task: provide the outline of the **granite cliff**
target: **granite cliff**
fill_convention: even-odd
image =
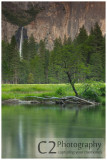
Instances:
[[[19,28],[23,26],[27,31],[27,36],[30,37],[32,33],[36,41],[38,42],[42,39],[44,39],[47,47],[50,51],[53,47],[53,41],[57,38],[61,37],[62,41],[63,40],[65,35],[67,36],[65,37],[71,37],[73,40],[80,30],[78,29],[84,25],[89,34],[91,27],[96,23],[94,22],[98,22],[101,28],[103,35],[105,35],[105,2],[3,2],[2,5],[2,39],[6,41],[10,41],[12,36],[16,34]]]

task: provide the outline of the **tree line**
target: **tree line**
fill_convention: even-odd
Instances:
[[[88,34],[84,26],[81,27],[78,35],[77,35],[73,41],[70,37],[64,37],[64,41],[62,42],[60,37],[54,40],[54,47],[52,51],[50,51],[46,49],[46,45],[44,40],[41,40],[40,43],[35,42],[33,35],[28,39],[25,39],[23,43],[22,52],[22,58],[19,57],[19,49],[18,49],[16,41],[15,36],[13,36],[10,43],[3,41],[2,42],[2,82],[4,83],[17,84],[32,84],[55,83],[70,83],[75,93],[76,94],[77,94],[74,86],[75,82],[83,82],[87,80],[101,81],[105,81],[105,38],[102,34],[101,30],[97,22],[91,29],[90,34]]]

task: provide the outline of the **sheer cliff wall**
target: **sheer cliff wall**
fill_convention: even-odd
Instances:
[[[101,28],[103,35],[105,35],[105,2],[4,2],[2,5],[2,10],[7,8],[10,12],[16,13],[18,19],[18,14],[19,12],[26,13],[26,12],[32,6],[30,5],[35,6],[35,3],[36,4],[43,9],[35,16],[33,20],[26,25],[24,25],[24,28],[26,28],[28,37],[30,37],[32,33],[34,37],[36,42],[38,42],[42,39],[44,39],[47,47],[50,51],[53,47],[53,41],[57,38],[61,37],[62,41],[63,40],[65,35],[67,36],[65,37],[71,37],[73,40],[75,37],[79,32],[79,28],[83,26],[84,25],[88,33],[89,33],[92,26],[97,22],[98,22]],[[2,39],[5,40],[10,41],[12,36],[14,35],[20,26],[21,25],[16,25],[9,21],[3,13],[2,16]],[[25,19],[27,19],[27,17],[25,13]]]

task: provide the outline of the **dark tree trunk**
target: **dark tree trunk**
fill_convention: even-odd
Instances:
[[[73,83],[69,72],[66,72],[68,77],[68,79],[72,87],[73,91],[74,91],[76,96],[78,97],[78,94],[75,88],[74,83]]]

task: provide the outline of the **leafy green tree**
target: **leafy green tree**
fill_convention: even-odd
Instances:
[[[82,61],[82,55],[78,54],[78,52],[75,52],[75,49],[73,44],[71,45],[66,45],[62,46],[58,52],[57,51],[57,55],[54,51],[53,54],[52,56],[51,54],[52,58],[51,56],[53,63],[53,64],[55,68],[60,70],[61,72],[61,70],[65,73],[68,78],[68,80],[71,85],[74,92],[76,96],[78,96],[77,89],[76,91],[75,85],[74,85],[78,77],[77,75],[78,75],[85,70],[85,67],[83,62]]]
[[[40,57],[44,59],[44,55],[46,54],[44,54],[45,50],[45,42],[42,40],[40,40],[39,47],[39,51]]]
[[[48,73],[49,59],[49,52],[46,48],[45,46],[45,42],[42,40],[41,39],[39,46],[39,52],[41,63],[42,66],[41,66],[43,69],[43,75],[42,80],[43,78],[44,83],[48,83]]]
[[[28,76],[30,72],[30,69],[29,64],[27,60],[22,59],[19,64],[19,83],[22,84],[27,84],[28,82]]]
[[[18,81],[18,77],[19,69],[19,64],[20,60],[19,53],[17,47],[16,40],[14,36],[13,36],[11,40],[10,49],[11,61],[10,59],[11,64],[10,69],[12,70],[13,74],[13,83],[16,83],[17,85]]]
[[[89,36],[89,46],[92,48],[90,54],[90,59],[91,69],[92,67],[91,71],[92,75],[90,76],[92,77],[96,80],[104,80],[105,74],[105,40],[103,36],[100,28],[97,22],[92,30],[91,28],[91,32]],[[98,72],[97,70],[98,68]],[[94,78],[93,76],[94,74]]]
[[[49,58],[50,54],[48,50],[45,50],[44,64],[44,71],[45,79],[45,83],[46,83],[50,82],[48,81],[48,77],[49,63]]]
[[[61,83],[62,79],[63,79],[62,76],[61,70],[59,70],[59,66],[55,67],[54,63],[54,59],[56,58],[57,59],[58,54],[57,54],[63,45],[62,44],[61,38],[59,37],[60,38],[56,38],[54,41],[54,45],[53,52],[52,50],[50,54],[51,54],[49,65],[49,79],[51,83]],[[54,56],[55,54],[55,57]]]
[[[44,70],[43,66],[41,62],[41,58],[40,55],[36,55],[34,58],[33,60],[32,58],[31,65],[31,69],[34,76],[34,82],[38,84],[38,83],[41,84],[39,83],[44,83]]]
[[[92,48],[91,47],[90,45],[89,47],[89,41],[88,40],[89,38],[86,30],[84,26],[83,25],[81,29],[80,27],[80,31],[78,35],[75,39],[73,43],[74,43],[75,47],[75,51],[79,53],[81,56],[82,54],[82,60],[84,63],[85,67],[87,71],[88,72],[84,72],[84,77],[82,73],[82,77],[80,79],[82,78],[82,81],[88,78],[89,80],[90,71],[89,73],[90,67],[90,62],[89,64],[90,57],[90,53]]]
[[[102,76],[101,76],[103,81],[105,81],[105,68],[106,70],[105,63],[105,36],[102,41],[102,52],[101,56],[102,66]]]
[[[22,56],[24,60],[28,60],[29,58],[29,48],[28,39],[25,39],[22,46]]]
[[[91,56],[91,78],[94,80],[98,81],[102,79],[102,69],[103,71],[101,59],[101,54],[96,52],[97,53],[93,53]]]
[[[88,35],[86,30],[83,25],[81,29],[80,27],[80,31],[77,37],[75,38],[74,43],[75,47],[78,51],[79,52],[82,54],[84,62],[88,63],[87,62],[87,60],[89,49],[89,47],[87,42],[88,38]]]
[[[33,35],[31,35],[31,37],[29,39],[29,43],[28,47],[29,45],[29,50],[28,59],[30,59],[35,58],[33,57],[37,54],[36,51],[36,45]]]
[[[94,38],[95,46],[98,47],[98,50],[100,46],[103,38],[101,29],[100,28],[100,27],[97,22],[96,22],[93,29],[93,32],[91,32],[91,35],[96,36]]]
[[[9,49],[8,51],[9,47],[9,44],[4,41],[2,41],[2,82],[5,83],[9,83],[10,70],[9,69],[9,61],[8,56],[9,54],[8,53]]]
[[[84,43],[88,37],[88,35],[86,30],[84,26],[84,24],[80,29],[79,33],[76,39],[76,43],[79,44]]]
[[[13,36],[11,40],[11,43],[10,44],[3,42],[3,46],[2,57],[3,62],[2,60],[3,64],[2,66],[3,68],[3,77],[4,79],[4,75],[6,79],[5,78],[6,83],[18,83],[18,76],[19,68],[19,64],[20,58],[19,60],[19,55],[16,43],[15,37]]]
[[[57,37],[54,41],[54,51],[56,51],[62,46],[62,42],[60,36],[58,39]]]
[[[28,78],[28,84],[33,84],[34,82],[34,78],[32,73],[29,73]]]

